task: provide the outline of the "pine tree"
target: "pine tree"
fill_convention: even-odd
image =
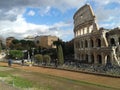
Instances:
[[[62,65],[64,62],[63,52],[62,47],[60,44],[58,47],[58,60],[60,65]]]

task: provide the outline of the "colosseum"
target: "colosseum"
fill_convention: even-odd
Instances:
[[[98,28],[98,24],[97,26],[95,15],[90,5],[87,4],[82,7],[75,13],[73,17],[74,21],[74,46],[75,56],[75,60],[79,60],[81,62],[90,64],[107,65],[115,65],[120,66],[120,28],[117,28],[109,30],[102,28]]]

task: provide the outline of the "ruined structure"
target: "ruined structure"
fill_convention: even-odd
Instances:
[[[74,43],[75,59],[85,63],[97,64],[104,65],[108,64],[111,65],[119,65],[120,67],[120,29],[118,28],[116,28],[112,30],[107,30],[103,28],[101,28],[99,29],[95,19],[95,16],[92,9],[90,5],[87,4],[82,7],[75,13],[73,18],[74,20]]]

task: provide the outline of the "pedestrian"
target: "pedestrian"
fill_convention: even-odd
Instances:
[[[24,66],[24,59],[22,59],[22,60],[21,63],[22,61],[22,66]]]
[[[12,65],[12,60],[10,58],[8,61],[8,66],[11,67]]]

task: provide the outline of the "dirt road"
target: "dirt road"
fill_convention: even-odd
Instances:
[[[32,67],[27,66],[23,66],[23,67],[19,65],[15,65],[15,64],[11,67],[22,69],[23,70],[37,72],[47,74],[55,76],[63,77],[75,80],[84,81],[89,82],[94,84],[98,84],[112,87],[116,88],[120,88],[120,78],[105,77],[101,76],[94,75],[81,73],[67,71],[54,69],[44,68],[40,67],[36,67],[32,66]],[[7,66],[7,63],[1,63],[0,61],[0,66]]]

